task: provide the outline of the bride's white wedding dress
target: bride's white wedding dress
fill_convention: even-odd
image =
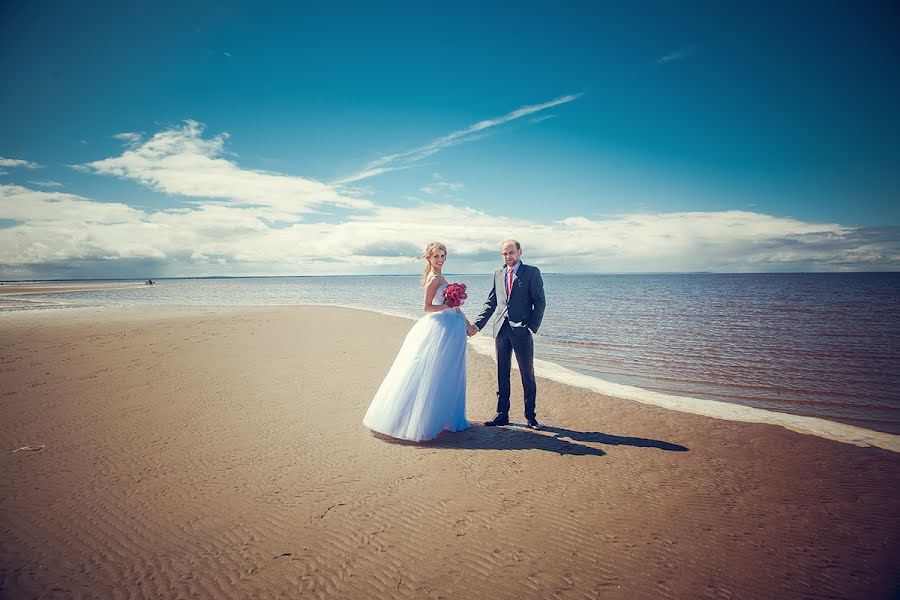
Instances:
[[[466,320],[461,313],[453,309],[447,309],[439,312],[428,313],[416,322],[408,333],[389,371],[375,395],[363,421],[364,425],[375,431],[389,436],[418,442],[432,439],[444,430],[459,431],[470,427],[465,415],[466,366],[465,360],[466,344]],[[442,293],[448,284],[442,283],[438,288],[432,303],[438,305],[443,303]]]

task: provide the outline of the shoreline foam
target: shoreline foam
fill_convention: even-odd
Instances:
[[[894,452],[900,453],[900,436],[820,418],[796,415],[722,401],[660,393],[629,385],[614,383],[595,376],[583,374],[549,361],[535,358],[535,374],[539,377],[617,398],[634,401],[675,411],[730,421],[775,425],[799,433],[863,447],[873,446]],[[490,357],[496,362],[492,338],[482,334],[469,338],[470,346],[479,353]],[[415,318],[385,311],[350,306],[330,305],[337,307],[366,311],[415,321]],[[518,367],[513,355],[513,369]]]

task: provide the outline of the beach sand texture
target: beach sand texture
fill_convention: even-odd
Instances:
[[[546,380],[538,381],[538,417],[549,426],[538,433],[521,427],[485,428],[479,423],[493,415],[495,374],[491,358],[468,352],[468,412],[473,428],[420,445],[387,440],[362,427],[362,416],[410,326],[409,320],[361,311],[328,307],[250,308],[138,307],[127,309],[81,309],[0,316],[0,597],[163,598],[889,598],[898,592],[900,544],[900,455],[883,449],[858,447],[766,425],[734,422],[666,410]],[[513,420],[522,423],[521,386],[513,384]]]

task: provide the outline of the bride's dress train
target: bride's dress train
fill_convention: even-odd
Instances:
[[[444,430],[459,431],[470,427],[465,415],[466,369],[465,357],[466,345],[466,321],[462,314],[452,308],[434,313],[428,313],[416,322],[407,335],[389,371],[375,395],[363,421],[368,428],[389,436],[418,442],[432,439]],[[435,295],[434,304],[438,304],[446,284],[442,284]]]

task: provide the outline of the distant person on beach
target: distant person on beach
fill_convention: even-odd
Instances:
[[[500,426],[509,424],[511,360],[514,351],[519,368],[524,392],[525,417],[528,427],[540,430],[540,425],[536,419],[536,382],[534,372],[534,349],[533,334],[537,333],[543,317],[546,303],[541,274],[539,268],[521,263],[522,248],[518,240],[508,239],[501,243],[501,252],[505,265],[494,273],[493,286],[474,325],[468,328],[468,335],[474,335],[490,321],[493,327],[492,333],[495,340],[498,382],[497,393],[497,412],[492,420],[485,422],[485,426]]]
[[[154,285],[154,281],[152,279],[148,279],[147,281],[147,285]]]
[[[434,438],[443,431],[460,431],[470,427],[465,415],[466,401],[466,335],[471,326],[456,304],[443,296],[449,285],[441,271],[447,256],[446,245],[432,241],[419,258],[427,260],[422,281],[424,292],[423,310],[426,314],[416,322],[408,333],[390,369],[375,395],[363,420],[363,424],[374,431],[393,437],[419,442]],[[453,299],[453,292],[447,292],[448,299]]]

